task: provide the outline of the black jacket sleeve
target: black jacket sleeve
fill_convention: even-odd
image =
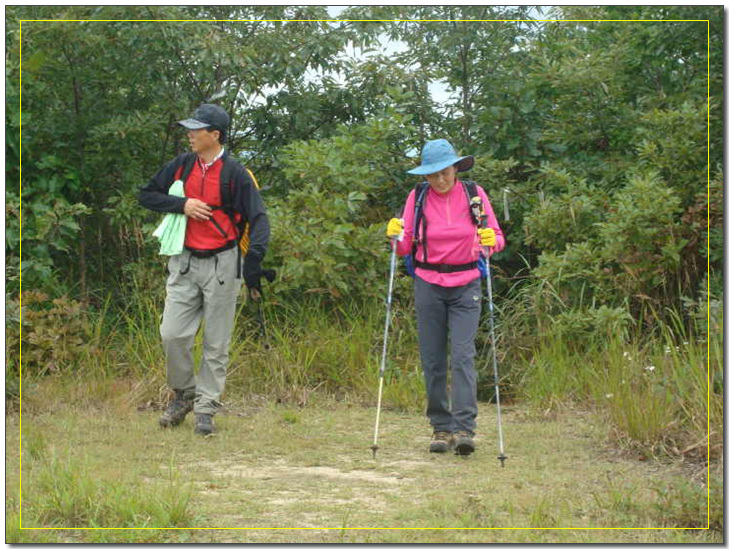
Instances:
[[[170,196],[168,193],[169,189],[172,185],[176,171],[182,166],[188,154],[182,154],[167,164],[152,177],[146,186],[142,187],[139,192],[139,203],[143,206],[153,211],[165,213],[184,213],[184,205],[187,199],[183,197]]]
[[[250,227],[250,243],[248,251],[248,255],[254,254],[261,261],[266,252],[270,236],[270,225],[262,199],[260,194],[247,170],[241,167],[235,174],[236,182],[234,187],[233,204],[236,211],[241,213],[248,222]]]

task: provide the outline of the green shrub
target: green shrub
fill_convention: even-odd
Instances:
[[[645,294],[656,295],[656,290],[663,290],[676,278],[681,262],[681,251],[688,241],[680,237],[678,217],[680,210],[680,200],[673,189],[654,173],[630,177],[625,187],[616,194],[613,201],[614,206],[608,211],[606,221],[600,224],[601,255],[606,262],[614,262],[617,266],[614,273],[617,285],[623,295]]]
[[[549,284],[559,297],[562,306],[568,308],[585,305],[593,302],[601,304],[616,298],[614,277],[606,265],[600,254],[600,249],[595,243],[585,242],[567,244],[563,253],[545,252],[540,256],[539,264],[533,271],[534,276],[539,280]]]
[[[626,341],[629,327],[635,323],[629,312],[623,307],[610,307],[603,305],[597,308],[590,308],[585,310],[571,309],[558,314],[553,317],[553,330],[555,334],[571,341],[578,342],[580,346],[586,343],[597,345],[602,343],[608,344],[615,340]]]
[[[583,182],[576,182],[567,188],[566,192],[556,195],[549,195],[534,209],[525,218],[524,223],[525,239],[527,244],[535,246],[541,250],[553,252],[563,252],[568,244],[584,242],[594,240],[597,235],[597,223],[603,218],[607,196],[605,192],[588,186]]]
[[[84,304],[65,296],[53,299],[43,292],[29,291],[22,294],[22,315],[20,308],[20,299],[6,299],[6,314],[8,318],[6,337],[6,355],[10,367],[5,367],[14,372],[19,372],[20,353],[20,324],[22,316],[22,364],[24,373],[41,375],[51,372],[58,372],[67,367],[77,365],[86,357],[98,355],[100,351],[93,336],[94,329],[88,315],[88,310]]]
[[[389,250],[384,232],[386,223],[404,203],[411,184],[406,181],[403,168],[404,152],[411,144],[413,130],[408,127],[409,118],[394,111],[390,111],[359,125],[339,128],[335,136],[329,139],[295,142],[284,149],[282,157],[283,171],[292,184],[286,199],[272,199],[269,204],[273,236],[267,262],[280,269],[280,278],[274,288],[275,292],[299,297],[303,294],[319,294],[332,301],[343,298],[358,301],[382,295],[387,273]]]

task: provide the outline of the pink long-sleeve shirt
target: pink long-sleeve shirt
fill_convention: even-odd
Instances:
[[[440,194],[430,187],[427,188],[423,213],[427,221],[427,229],[426,242],[428,263],[456,265],[477,261],[481,248],[476,227],[472,221],[467,193],[461,181],[456,179],[455,185],[446,193]],[[417,276],[430,283],[447,287],[461,286],[469,283],[480,276],[477,268],[455,273],[441,273],[416,267],[415,272]],[[397,243],[397,254],[403,256],[411,253],[413,241],[415,189],[409,194],[404,210],[404,228],[403,239]],[[493,229],[496,235],[496,245],[491,249],[491,253],[501,251],[505,245],[505,239],[485,191],[477,185],[477,191],[482,200],[489,227]],[[424,252],[421,238],[416,253],[416,260],[424,262]],[[424,225],[421,220],[420,230],[422,235]]]

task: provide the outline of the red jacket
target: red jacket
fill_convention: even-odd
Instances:
[[[232,224],[230,218],[223,210],[214,209],[211,220],[204,221],[188,218],[184,245],[188,248],[202,250],[221,248],[231,240],[236,240],[238,236],[235,228]],[[220,174],[223,164],[222,158],[218,158],[204,173],[198,159],[194,165],[185,183],[184,189],[186,198],[192,198],[200,200],[212,207],[223,205],[220,190]],[[180,167],[176,173],[174,178],[180,178],[184,167]],[[239,222],[242,214],[235,212],[235,221]]]
[[[185,187],[185,197],[169,195],[169,189],[175,180],[180,178],[187,161],[192,153],[183,153],[160,169],[139,192],[139,201],[141,205],[153,211],[164,213],[184,213],[185,202],[190,198],[202,200],[213,208],[212,218],[205,221],[198,221],[188,217],[185,243],[185,247],[200,250],[215,250],[226,246],[239,237],[227,213],[219,209],[221,205],[221,192],[220,177],[225,158],[229,155],[226,150],[223,156],[206,169],[204,178],[202,166],[196,161],[187,177]],[[250,243],[247,256],[255,255],[260,261],[264,257],[270,235],[270,228],[264,205],[251,174],[235,161],[230,180],[223,183],[232,185],[231,192],[232,207],[236,223],[243,221],[250,225]]]

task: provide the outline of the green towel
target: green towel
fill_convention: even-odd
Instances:
[[[179,255],[183,250],[185,235],[187,218],[184,214],[171,213],[166,214],[162,222],[152,234],[160,240],[161,248],[159,253],[162,255]],[[177,180],[172,185],[169,190],[168,194],[181,197],[185,197],[184,190],[184,185],[181,180]]]

